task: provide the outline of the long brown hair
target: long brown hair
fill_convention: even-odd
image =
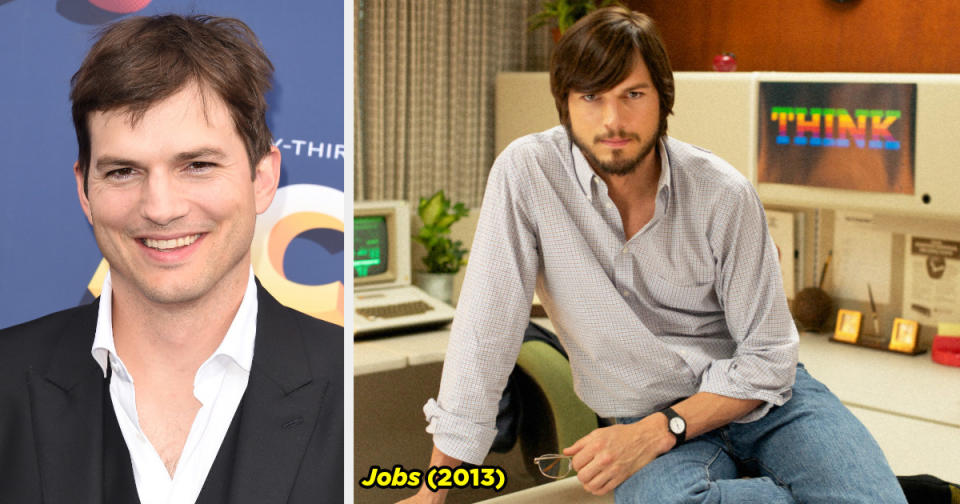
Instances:
[[[570,125],[568,102],[569,92],[593,93],[606,91],[624,80],[633,70],[637,56],[641,57],[646,65],[659,97],[660,120],[658,136],[665,135],[667,128],[667,116],[671,114],[674,101],[674,80],[668,56],[660,36],[652,19],[645,15],[622,7],[609,7],[596,10],[580,20],[564,33],[553,52],[551,62],[550,83],[561,123],[569,129]]]

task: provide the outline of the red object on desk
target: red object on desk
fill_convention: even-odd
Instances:
[[[932,347],[932,360],[938,363],[950,366],[960,367],[960,337],[946,336],[935,335]]]
[[[736,70],[737,64],[736,56],[730,52],[726,52],[716,55],[713,59],[713,68],[715,71],[726,72],[731,72]]]

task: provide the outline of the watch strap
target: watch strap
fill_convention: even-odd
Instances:
[[[685,419],[673,410],[672,407],[668,407],[660,411],[668,418],[668,431],[676,437],[676,447],[684,443],[686,439],[686,423]],[[674,418],[680,419],[683,423],[683,428],[680,432],[676,432],[669,426]]]

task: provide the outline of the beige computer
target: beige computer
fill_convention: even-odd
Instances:
[[[446,325],[453,319],[454,307],[429,295],[411,283],[410,210],[406,201],[369,201],[354,204],[354,335],[358,338],[399,333]]]

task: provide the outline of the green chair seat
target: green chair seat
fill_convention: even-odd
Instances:
[[[523,415],[519,436],[527,470],[539,481],[550,481],[541,475],[533,461],[534,457],[548,453],[558,453],[598,427],[597,415],[575,395],[569,362],[561,353],[547,343],[533,340],[523,343],[516,363],[522,372],[519,382],[523,404]]]

